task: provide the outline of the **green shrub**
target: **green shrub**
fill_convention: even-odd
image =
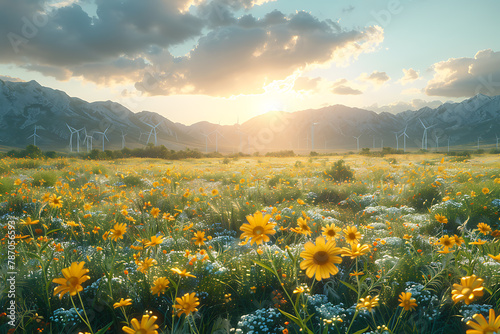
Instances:
[[[126,185],[130,187],[137,186],[141,186],[143,183],[142,179],[139,176],[135,175],[129,175],[124,178],[123,181],[125,184]]]
[[[54,172],[48,171],[42,171],[35,173],[33,176],[33,183],[32,181],[33,186],[42,186],[47,187],[54,186],[57,180],[57,176]]]
[[[324,173],[324,177],[337,181],[341,182],[342,181],[353,180],[354,178],[354,174],[350,168],[350,167],[345,164],[344,160],[340,160],[336,161],[331,168],[326,170]]]

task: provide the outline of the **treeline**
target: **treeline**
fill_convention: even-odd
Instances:
[[[24,150],[11,150],[4,154],[0,153],[0,158],[5,156],[15,158],[28,158],[41,159],[48,158],[71,157],[79,157],[83,159],[98,160],[109,160],[125,158],[154,158],[172,160],[190,159],[211,158],[231,157],[233,158],[250,156],[242,153],[233,154],[228,156],[217,152],[203,153],[197,150],[193,150],[189,149],[177,151],[168,149],[164,146],[155,146],[151,144],[143,148],[139,148],[133,149],[125,148],[121,150],[107,150],[103,151],[94,149],[89,152],[71,153],[64,153],[52,151],[43,152],[37,146],[29,145]]]

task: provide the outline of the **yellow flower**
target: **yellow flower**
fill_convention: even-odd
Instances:
[[[484,280],[476,277],[473,273],[473,275],[461,278],[461,284],[453,284],[452,296],[452,300],[456,303],[462,300],[468,305],[477,297],[482,297],[484,292],[482,284]]]
[[[62,205],[63,201],[61,200],[61,196],[57,196],[56,194],[52,194],[49,198],[48,200],[49,204],[52,208],[62,208]]]
[[[454,246],[455,242],[455,237],[451,237],[451,238],[447,235],[442,236],[437,243],[439,245],[444,248],[450,248]]]
[[[122,330],[127,334],[159,334],[156,330],[159,326],[153,323],[158,319],[155,315],[150,318],[150,315],[143,315],[142,320],[141,318],[141,323],[135,318],[131,319],[131,324],[133,328],[131,328],[127,326],[122,327]]]
[[[302,294],[305,290],[306,289],[302,286],[298,287],[292,292],[295,294]]]
[[[465,242],[463,238],[458,236],[455,234],[453,237],[455,241],[455,244],[460,247],[464,242]]]
[[[154,296],[154,294],[160,295],[160,293],[164,292],[164,290],[168,287],[169,281],[166,277],[160,277],[154,282],[154,286],[151,288],[151,292]]]
[[[489,309],[489,318],[487,322],[483,315],[479,314],[473,315],[473,319],[477,322],[470,320],[466,324],[474,329],[467,330],[466,334],[494,334],[500,332],[500,315],[495,318],[495,313],[493,309]]]
[[[164,241],[163,236],[158,236],[160,237],[154,236],[152,236],[151,239],[152,240],[145,243],[145,247],[150,247],[154,246],[159,245]]]
[[[477,225],[478,229],[478,231],[485,235],[487,235],[492,232],[492,231],[491,227],[487,224],[481,222]]]
[[[154,218],[158,218],[160,211],[160,209],[158,208],[152,208],[150,212],[151,216]]]
[[[304,205],[305,203],[303,200],[299,199],[297,199],[297,203],[300,205]]]
[[[203,246],[205,243],[204,241],[208,240],[205,237],[205,232],[197,231],[192,239],[193,240],[194,240],[195,245],[199,246]]]
[[[489,189],[485,187],[485,188],[482,189],[483,194],[487,194],[491,191]]]
[[[262,213],[259,211],[252,215],[248,215],[246,218],[248,222],[244,224],[239,228],[243,232],[239,239],[246,238],[245,242],[250,241],[251,246],[254,243],[259,244],[270,241],[269,235],[273,235],[277,232],[274,229],[277,223],[269,223],[269,219],[272,217],[268,214],[263,217]]]
[[[307,218],[305,219],[301,217],[299,217],[297,221],[298,227],[296,228],[292,228],[290,229],[291,231],[299,234],[310,235],[311,235],[311,231],[312,232],[308,224],[308,220]]]
[[[138,270],[142,272],[142,273],[146,273],[147,270],[151,267],[157,264],[157,261],[151,258],[147,258],[142,261],[138,261]]]
[[[360,298],[360,302],[357,304],[356,308],[359,309],[365,309],[369,311],[370,312],[372,312],[375,307],[379,306],[379,299],[378,295],[373,297],[369,296],[368,296],[364,298]]]
[[[367,244],[361,245],[352,243],[351,245],[350,243],[351,249],[344,247],[343,246],[341,256],[349,256],[352,258],[350,259],[355,259],[357,257],[362,256],[369,252],[370,248],[371,247]]]
[[[21,222],[21,224],[26,225],[34,225],[38,223],[40,221],[38,220],[34,220],[32,221],[30,217],[27,217],[26,220],[20,220]]]
[[[83,207],[85,211],[87,211],[91,210],[92,206],[90,203],[85,203]]]
[[[191,277],[195,278],[197,276],[195,276],[189,273],[191,272],[186,272],[186,269],[182,270],[182,271],[178,268],[171,268],[171,270],[172,272],[177,274],[181,276],[182,277]]]
[[[125,299],[121,298],[119,302],[113,304],[114,309],[119,308],[117,307],[122,307],[130,305],[132,305],[132,299]]]
[[[213,189],[211,192],[212,196],[215,196],[219,194],[219,191],[217,189]]]
[[[500,262],[500,254],[496,255],[498,256],[493,256],[492,254],[488,254],[488,256],[495,260],[495,261]]]
[[[406,311],[413,311],[414,308],[418,306],[416,302],[416,299],[410,297],[413,295],[409,292],[402,292],[399,296],[398,302],[399,301],[400,302],[399,306],[403,308]]]
[[[486,243],[486,240],[483,240],[479,239],[473,242],[469,242],[469,244],[480,245],[482,245]]]
[[[341,257],[336,256],[341,253],[341,249],[337,247],[335,241],[331,240],[327,241],[327,243],[323,237],[316,237],[316,245],[309,241],[304,246],[305,250],[301,252],[300,256],[306,259],[300,263],[300,267],[302,270],[306,270],[306,275],[311,278],[314,276],[316,280],[326,279],[327,278],[338,273],[338,269],[334,264],[340,264],[342,261]]]
[[[65,223],[69,226],[75,227],[79,227],[79,224],[78,224],[73,221],[69,221]]]
[[[116,241],[119,239],[123,239],[123,234],[126,232],[127,226],[125,223],[116,223],[114,226],[114,228],[110,230],[110,234],[109,238],[115,241]]]
[[[199,304],[199,299],[197,298],[195,292],[191,293],[191,294],[187,293],[181,298],[176,298],[176,302],[179,304],[175,304],[174,307],[180,310],[177,312],[177,316],[179,316],[183,313],[187,316],[191,313],[199,310],[196,308],[200,303]]]
[[[346,241],[347,242],[351,244],[355,244],[359,243],[362,237],[361,233],[357,230],[357,227],[353,226],[349,226],[341,232],[345,233],[344,234]]]
[[[332,224],[326,225],[326,226],[322,228],[322,235],[326,237],[327,240],[336,240],[338,237],[339,239],[339,233],[341,230],[341,228],[337,227],[333,222]]]
[[[90,276],[86,275],[89,271],[88,269],[83,269],[85,262],[73,262],[70,267],[62,269],[62,273],[65,278],[56,278],[51,282],[59,284],[61,285],[54,289],[54,296],[58,294],[61,300],[64,294],[69,293],[72,297],[83,290],[82,283],[90,279]]]
[[[437,221],[443,224],[447,224],[448,223],[448,219],[444,216],[439,214],[436,214],[434,217]]]

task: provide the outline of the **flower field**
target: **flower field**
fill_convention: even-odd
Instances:
[[[39,160],[7,159],[0,160],[0,189],[1,265],[0,333],[121,333],[136,334],[173,333],[448,333],[500,333],[500,160],[495,156],[480,156],[464,162],[444,155],[414,154],[380,157],[325,157],[210,159],[175,161],[144,159],[97,161],[70,159]],[[15,298],[9,293],[12,289],[9,272],[15,272]],[[15,300],[15,323],[7,307]]]

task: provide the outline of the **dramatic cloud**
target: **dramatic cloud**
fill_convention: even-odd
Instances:
[[[309,13],[297,12],[288,16],[276,10],[258,18],[248,13],[251,8],[273,0],[141,0],[99,0],[63,1],[52,7],[45,0],[0,0],[0,63],[11,64],[61,80],[77,77],[100,84],[135,82],[138,89],[150,95],[197,94],[216,96],[227,96],[262,93],[266,85],[278,80],[283,80],[304,70],[354,58],[365,52],[371,52],[383,39],[383,30],[378,27],[366,27],[364,31],[342,29],[336,21],[318,19]],[[170,53],[171,47],[181,45],[185,48],[187,42],[196,44],[187,56],[175,57]],[[92,3],[95,13],[88,13],[84,2]]]
[[[331,92],[338,95],[359,95],[363,93],[363,92],[357,89],[355,89],[349,86],[349,83],[347,79],[341,79],[332,84],[332,87]]]
[[[28,0],[8,0],[0,2],[0,38],[1,62],[32,66],[42,66],[65,67],[72,72],[72,67],[87,64],[106,62],[110,63],[120,57],[132,59],[144,53],[151,52],[156,48],[163,48],[182,43],[189,39],[200,35],[203,27],[203,20],[185,12],[186,7],[192,1],[182,0],[158,1],[154,0],[94,0],[97,7],[97,17],[91,17],[77,4],[52,8],[47,6],[44,1]]]
[[[23,82],[25,81],[19,78],[11,77],[10,76],[0,75],[0,80],[6,81],[17,82]]]
[[[391,79],[390,78],[386,73],[387,72],[381,72],[375,71],[369,75],[367,73],[363,73],[359,78],[359,80],[363,81],[370,82],[374,85],[378,86],[383,84],[387,81]]]
[[[403,69],[404,76],[400,79],[400,82],[404,85],[408,83],[410,83],[418,79],[419,79],[419,73],[413,69],[411,68],[409,69]]]
[[[374,111],[378,113],[383,112],[387,112],[395,114],[405,111],[410,110],[418,110],[425,107],[436,108],[443,104],[443,102],[438,100],[430,101],[425,101],[421,99],[414,99],[410,102],[406,102],[400,101],[387,105],[379,107],[377,103],[370,106],[365,107],[365,109]]]
[[[319,82],[321,81],[321,77],[313,78],[304,77],[300,77],[295,80],[295,82],[293,88],[296,91],[315,91],[318,87]]]
[[[477,52],[474,58],[454,58],[434,64],[432,67],[435,73],[433,78],[428,83],[425,89],[426,95],[453,97],[469,97],[479,93],[487,95],[500,95],[500,52],[495,52],[490,49]]]
[[[167,95],[185,93],[225,96],[262,93],[264,86],[276,80],[282,80],[299,71],[319,65],[325,65],[336,61],[336,54],[349,48],[353,49],[351,57],[370,50],[383,39],[383,32],[377,28],[367,28],[365,32],[355,31],[342,31],[335,22],[321,21],[306,12],[299,12],[289,17],[278,11],[274,11],[259,20],[248,14],[240,18],[236,24],[218,27],[199,40],[197,47],[186,56],[166,61],[159,59],[151,61],[162,71],[154,73],[158,83],[153,90],[146,91],[152,95]],[[136,87],[141,90],[141,82]],[[149,73],[145,79],[149,79]]]

